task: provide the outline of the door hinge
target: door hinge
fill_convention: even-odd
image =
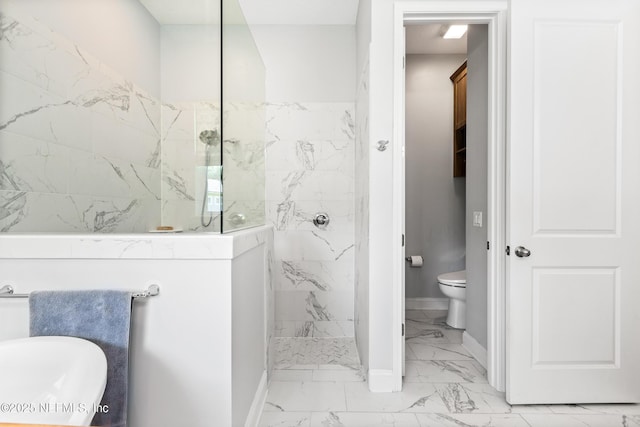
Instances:
[[[405,325],[403,322],[402,327],[402,335],[404,338],[405,334]]]
[[[487,250],[490,250],[490,243],[488,240],[486,246]]]
[[[405,244],[405,236],[406,235],[402,234],[402,245],[404,248]]]
[[[508,255],[510,255],[510,246],[507,246],[506,249],[506,255],[510,256]]]

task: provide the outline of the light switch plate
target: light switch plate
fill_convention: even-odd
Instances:
[[[473,226],[476,227],[482,227],[482,219],[483,213],[480,211],[474,211],[473,214]]]

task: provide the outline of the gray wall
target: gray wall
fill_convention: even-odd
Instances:
[[[453,87],[449,77],[465,61],[465,55],[407,55],[406,68],[406,255],[423,255],[425,265],[421,268],[406,268],[406,298],[429,297],[444,297],[438,288],[437,279],[438,274],[465,269],[465,178],[453,178],[452,142],[453,134]]]
[[[467,190],[466,201],[467,209],[466,228],[467,280],[467,333],[483,346],[487,348],[487,252],[486,248],[487,234],[487,144],[488,71],[488,33],[486,25],[473,25],[469,27],[468,38],[467,116]],[[472,225],[473,211],[483,211],[483,226],[479,228]]]

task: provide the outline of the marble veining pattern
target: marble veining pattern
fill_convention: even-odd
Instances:
[[[171,103],[163,103],[161,107],[161,132],[162,150],[161,154],[162,174],[162,223],[189,231],[221,231],[220,214],[214,214],[210,225],[206,228],[201,224],[200,213],[202,208],[205,176],[207,172],[205,165],[207,147],[197,138],[202,130],[220,130],[220,104],[211,102],[175,102]],[[209,147],[209,165],[213,167],[221,165],[222,160],[220,146]]]
[[[266,158],[266,203],[267,221],[274,225],[276,262],[275,288],[276,336],[311,337],[352,337],[354,333],[353,325],[354,271],[353,264],[355,247],[354,232],[354,207],[355,116],[353,103],[270,103],[266,105],[267,131]],[[325,229],[317,229],[311,221],[317,212],[327,212],[332,220]]]
[[[486,371],[474,360],[441,360],[419,359],[406,361],[406,374],[402,393],[371,393],[368,389],[353,339],[275,338],[276,365],[272,375],[266,404],[259,425],[263,427],[326,426],[361,427],[379,426],[400,427],[640,427],[640,405],[528,405],[510,406],[505,400],[504,393],[498,392],[487,384]],[[450,339],[449,347],[461,340],[462,331],[449,328],[444,323],[443,312],[411,310],[406,313],[407,319],[416,321],[419,326],[411,339],[420,339],[423,344],[444,345],[442,339]]]
[[[3,2],[0,12],[0,116],[0,229],[4,232],[24,231],[35,232],[142,232],[160,222],[160,117],[159,102],[136,84],[127,80],[96,59],[79,45],[51,31],[29,16],[23,16],[11,2]]]
[[[224,173],[221,181],[219,172],[210,171],[208,177],[221,182],[224,189],[223,215],[217,215],[205,231],[220,231],[222,225],[226,231],[263,224],[265,215],[264,146],[264,114],[265,107],[263,103],[224,103],[224,123],[221,122],[221,108],[218,102],[174,102],[162,104],[162,163],[163,167],[162,182],[162,220],[164,224],[177,226],[190,231],[201,231],[205,229],[200,220],[206,171],[205,164],[208,155],[210,168],[220,168],[224,157]],[[208,149],[199,139],[200,132],[207,130],[220,131],[223,124],[224,140],[221,145],[216,143]],[[224,218],[224,224],[220,224],[220,218]]]
[[[206,151],[198,136],[202,130],[221,130],[221,110],[219,102],[164,102],[116,72],[83,49],[81,40],[76,43],[48,29],[11,2],[3,2],[0,11],[0,148],[0,229],[4,231],[57,232],[144,232],[162,223],[190,231],[206,231],[199,218],[204,193]],[[210,149],[210,166],[220,166],[223,149],[225,158],[225,199],[223,205],[226,231],[263,224],[266,206],[264,199],[265,135],[266,105],[262,102],[237,102],[224,105],[225,142]],[[220,231],[222,215],[215,213],[207,231]]]
[[[360,365],[353,338],[303,338],[281,337],[273,339],[272,344],[274,346],[276,355],[275,366],[276,369],[290,368],[296,366],[310,366],[315,367],[321,365],[337,365],[354,369],[358,369]]]

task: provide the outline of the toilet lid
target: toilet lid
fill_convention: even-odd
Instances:
[[[438,282],[443,284],[448,285],[459,287],[466,286],[466,270],[459,271],[442,274],[438,276]]]

